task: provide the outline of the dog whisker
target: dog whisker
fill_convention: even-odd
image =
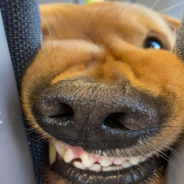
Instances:
[[[175,141],[178,145],[179,144],[183,145],[184,143],[184,141],[180,139],[179,139]]]
[[[170,157],[163,155],[162,156],[162,152],[160,156],[164,159],[170,164],[179,172],[180,171],[177,167],[170,159]]]
[[[34,143],[37,142],[41,142],[39,143],[43,144],[47,143],[47,141],[44,137],[40,137],[38,138],[32,139],[31,142],[28,143],[29,145]]]
[[[166,149],[173,153],[178,159],[181,163],[184,168],[184,163],[183,159],[184,159],[182,155],[176,151],[174,150],[173,149],[171,146],[167,146],[167,148]],[[162,143],[163,147],[165,147],[164,143],[163,145]]]
[[[53,41],[52,32],[47,20],[44,20],[42,17],[42,21],[44,21],[47,27],[47,30],[49,34],[52,47],[53,49]]]
[[[169,156],[164,153],[164,152],[159,150],[154,147],[153,147],[155,150],[156,151],[159,153],[160,153],[160,157],[164,158],[165,160],[177,169],[178,172],[179,170],[175,164],[171,161]],[[152,144],[152,146],[153,146],[153,145]]]
[[[160,13],[164,13],[164,14],[173,9],[179,6],[184,3],[184,1],[182,1],[168,8],[163,9],[158,12]]]
[[[169,149],[178,159],[181,163],[184,168],[184,159],[182,155],[176,151],[172,149]]]
[[[161,0],[156,0],[156,1],[150,8],[150,9],[154,9],[160,1]]]
[[[145,175],[146,174],[148,177],[148,174],[145,169],[146,168],[144,168],[139,164],[138,164],[140,168],[141,168]]]

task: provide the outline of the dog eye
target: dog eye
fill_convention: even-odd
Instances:
[[[165,48],[162,42],[156,38],[149,38],[145,41],[144,46],[144,48],[152,48],[157,50],[161,49],[165,49]]]

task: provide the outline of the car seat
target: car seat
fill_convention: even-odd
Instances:
[[[0,170],[0,183],[5,184],[46,184],[43,178],[42,169],[45,165],[48,165],[48,145],[41,140],[38,134],[30,130],[29,126],[22,116],[17,89],[19,90],[21,78],[24,73],[26,68],[33,59],[37,53],[42,41],[40,23],[39,9],[37,0],[0,0],[0,42],[1,40],[0,49],[0,147],[0,161],[1,165]],[[178,156],[172,155],[172,162],[168,165],[167,184],[183,184],[184,178],[184,165],[178,160]],[[184,23],[182,23],[178,34],[176,48],[177,53],[183,61],[184,59]],[[184,146],[179,149],[183,151],[181,153],[184,158]],[[175,165],[179,168],[180,172],[176,170]],[[173,164],[173,162],[178,164]]]

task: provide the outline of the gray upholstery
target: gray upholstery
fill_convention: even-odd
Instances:
[[[177,56],[183,61],[184,61],[184,15],[183,15],[180,26],[178,32],[176,41],[176,45],[174,51]]]
[[[18,87],[22,76],[28,64],[32,61],[36,54],[40,46],[41,40],[40,18],[39,13],[38,4],[37,0],[0,0],[0,7],[2,14],[4,24],[9,47],[15,75]],[[34,168],[36,179],[36,184],[45,184],[42,175],[42,168],[48,164],[48,145],[40,140],[39,136],[34,132],[28,132],[27,136],[33,161]],[[184,23],[182,23],[179,31],[176,46],[176,52],[179,57],[184,61],[184,45],[183,43],[184,39],[183,35],[184,33]],[[16,183],[8,182],[11,184],[23,184],[21,183]],[[25,121],[26,128],[30,128],[29,127]],[[175,181],[174,184],[181,184]],[[27,181],[24,183],[29,184]]]
[[[167,172],[167,184],[174,184],[172,183],[179,184],[183,184],[184,182],[184,167],[183,163],[184,159],[184,148],[183,144],[181,144],[176,147],[175,153],[171,154],[171,157],[168,165]],[[174,53],[179,57],[181,61],[184,61],[184,13],[183,15],[180,26],[178,31]]]
[[[41,42],[41,31],[39,9],[37,0],[0,0],[0,7],[2,14],[7,39],[11,57],[14,71],[18,87],[20,86],[21,78],[26,68],[29,64],[34,58],[40,46]],[[39,136],[34,132],[28,131],[27,135],[33,162],[37,184],[43,184],[45,183],[42,176],[42,169],[48,161],[48,151],[47,144],[43,144],[43,141],[41,141]],[[26,129],[30,128],[25,120]],[[13,184],[15,183],[10,183]]]
[[[7,42],[2,21],[1,12],[0,13],[0,73],[0,161],[1,165],[0,170],[0,183],[5,184],[25,184],[25,181],[27,181],[26,184],[35,184],[35,180],[34,176],[33,167],[27,141],[25,129],[23,122],[20,106],[16,83],[14,75],[10,56]]]

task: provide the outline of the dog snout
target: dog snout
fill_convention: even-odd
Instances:
[[[153,100],[137,91],[128,83],[123,83],[117,86],[113,86],[102,84],[75,80],[77,81],[61,81],[51,86],[40,95],[36,102],[35,108],[41,118],[40,124],[43,129],[58,139],[67,139],[67,142],[75,145],[80,143],[84,140],[92,140],[97,136],[105,136],[101,139],[105,138],[114,140],[114,138],[123,140],[130,131],[139,131],[146,130],[151,128],[158,124],[159,120],[159,116]],[[136,136],[138,136],[139,132]]]

